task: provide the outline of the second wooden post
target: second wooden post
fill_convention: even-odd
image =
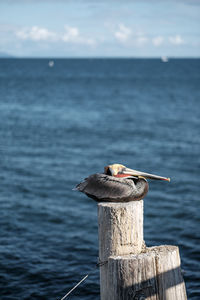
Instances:
[[[185,286],[181,272],[180,263],[180,259],[178,247],[174,246],[161,246],[146,248],[143,239],[143,200],[124,203],[98,203],[98,210],[99,234],[99,258],[102,265],[100,268],[100,284],[101,300],[142,300],[146,299],[151,300],[187,300]]]

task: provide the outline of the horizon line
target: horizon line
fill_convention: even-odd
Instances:
[[[49,60],[56,59],[161,59],[166,57],[168,59],[200,59],[200,56],[169,56],[165,55],[161,56],[121,56],[15,56],[10,55],[6,56],[0,56],[0,59],[51,59]]]

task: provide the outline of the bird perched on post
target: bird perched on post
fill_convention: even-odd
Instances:
[[[163,177],[151,174],[130,169],[120,164],[113,164],[105,167],[103,174],[99,173],[94,174],[85,179],[85,180],[76,186],[77,190],[84,193],[89,197],[99,202],[126,202],[139,200],[143,198],[147,194],[148,190],[148,183],[146,179],[163,180],[170,181],[170,178]]]

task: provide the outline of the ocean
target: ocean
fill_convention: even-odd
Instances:
[[[149,181],[149,193],[144,199],[144,233],[147,246],[168,244],[179,246],[184,277],[187,289],[188,299],[200,300],[200,133],[200,59],[171,59],[165,63],[158,59],[53,59],[54,63],[49,65],[49,59],[0,59],[0,296],[0,300],[61,299],[80,279],[93,270],[89,277],[71,294],[70,299],[99,300],[99,270],[94,268],[98,258],[97,203],[91,199],[73,189],[79,182],[89,175],[98,172],[102,172],[105,165],[113,163],[121,163],[130,168],[172,178],[170,183]]]

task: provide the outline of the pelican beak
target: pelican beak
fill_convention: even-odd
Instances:
[[[122,171],[122,173],[128,175],[137,177],[142,178],[140,177],[148,179],[160,180],[164,180],[169,182],[170,180],[170,178],[163,177],[152,174],[147,173],[138,171],[132,169],[126,168],[125,167]]]

